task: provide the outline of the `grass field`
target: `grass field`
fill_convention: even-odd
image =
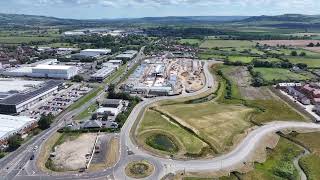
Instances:
[[[218,47],[233,47],[237,48],[244,47],[250,47],[255,45],[255,43],[250,41],[232,40],[205,40],[200,46],[200,48],[209,48],[207,49]]]
[[[0,37],[0,44],[19,44],[23,43],[38,42],[48,42],[56,38],[52,37],[39,37],[35,36],[21,37],[18,36],[14,37],[8,36],[10,37]]]
[[[228,57],[229,61],[234,62],[239,61],[243,63],[248,63],[253,62],[251,61],[255,58],[254,57],[248,56],[230,56]]]
[[[175,119],[181,124],[183,124],[191,129],[208,142],[219,152],[223,152],[229,149],[227,147],[233,144],[233,139],[235,135],[240,134],[251,125],[248,119],[248,115],[254,110],[240,105],[230,105],[218,104],[214,102],[205,102],[207,103],[193,104],[185,104],[171,105],[159,107],[160,111],[167,113]]]
[[[197,39],[182,39],[178,41],[180,42],[179,43],[183,44],[187,43],[193,45],[199,44],[200,46],[201,40]]]
[[[261,164],[255,164],[255,169],[247,174],[241,175],[241,179],[245,180],[260,179],[258,180],[280,179],[298,179],[299,176],[297,171],[294,166],[293,161],[293,159],[297,156],[302,153],[302,149],[291,142],[283,138],[281,138],[278,144],[275,149],[271,150],[268,150],[268,157],[267,161]]]
[[[202,141],[198,138],[194,136],[184,129],[180,127],[176,124],[164,117],[159,113],[155,111],[151,110],[147,110],[138,130],[138,141],[140,141],[140,144],[144,144],[146,140],[146,138],[153,134],[161,134],[170,135],[174,136],[176,145],[178,145],[180,151],[185,151],[182,153],[199,153],[203,147],[208,146]]]
[[[295,64],[302,63],[309,65],[307,66],[310,67],[315,68],[319,68],[320,66],[320,56],[319,58],[315,58],[301,57],[290,57],[288,58],[290,62]]]
[[[301,81],[303,80],[307,80],[311,79],[311,77],[305,74],[299,74],[292,72],[291,71],[287,69],[273,68],[254,68],[255,73],[256,72],[260,72],[265,80],[267,81],[280,80],[284,81],[293,80]]]

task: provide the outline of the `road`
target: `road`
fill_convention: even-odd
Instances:
[[[93,173],[84,173],[80,174],[76,173],[69,173],[57,175],[47,174],[38,171],[35,166],[29,164],[35,164],[28,161],[26,163],[23,158],[29,152],[30,148],[43,143],[39,137],[37,142],[30,144],[24,149],[19,151],[16,158],[18,161],[12,159],[5,162],[25,162],[25,166],[26,172],[17,172],[13,169],[8,170],[7,179],[19,179],[23,180],[34,179],[97,179],[107,177],[112,177],[117,180],[126,179],[131,179],[125,176],[124,169],[127,163],[131,161],[144,159],[150,161],[155,167],[155,172],[149,177],[146,179],[159,179],[168,173],[174,173],[178,171],[209,171],[234,170],[235,166],[243,164],[256,149],[257,145],[267,134],[286,129],[298,128],[301,129],[312,129],[320,132],[320,125],[312,123],[294,122],[273,122],[260,127],[250,132],[238,146],[230,152],[224,155],[215,158],[203,160],[191,160],[187,161],[167,159],[155,156],[138,147],[134,142],[129,132],[134,131],[135,125],[140,123],[139,122],[138,114],[148,106],[158,101],[186,97],[194,96],[209,90],[209,88],[214,86],[214,80],[209,71],[209,65],[206,61],[204,71],[206,78],[206,86],[198,92],[190,93],[186,93],[179,96],[171,97],[160,97],[152,99],[146,99],[139,104],[134,108],[127,121],[123,127],[120,134],[120,157],[118,163],[112,168],[106,169],[102,171]],[[46,137],[57,129],[56,126],[40,137]],[[80,112],[87,107],[85,106],[73,113]],[[134,155],[128,155],[128,150],[132,151]],[[65,118],[70,117],[72,113],[68,113]],[[3,168],[3,162],[0,163],[1,167]],[[23,155],[19,156],[21,152]],[[17,177],[16,174],[20,174]],[[19,165],[14,166],[18,167]]]

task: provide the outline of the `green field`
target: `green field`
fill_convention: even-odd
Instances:
[[[52,37],[39,37],[35,36],[25,37],[21,37],[17,36],[15,37],[0,37],[0,43],[3,44],[19,44],[23,43],[38,42],[48,42],[56,38]]]
[[[174,138],[174,141],[176,145],[178,145],[180,153],[191,153],[195,154],[200,152],[202,148],[206,147],[207,145],[202,141],[198,138],[194,136],[187,131],[168,119],[164,117],[159,113],[155,111],[151,110],[147,110],[138,130],[138,134],[137,138],[140,144],[145,144],[146,139],[152,135],[156,134],[160,134],[169,135],[169,136]],[[149,149],[151,148],[147,147],[145,148]],[[163,150],[162,153],[166,153]],[[155,150],[154,148],[153,151]]]
[[[182,39],[178,41],[180,42],[179,43],[183,44],[187,44],[196,45],[196,44],[200,45],[201,41],[202,40],[196,39]]]
[[[246,56],[230,56],[228,57],[229,61],[234,62],[239,61],[243,63],[248,63],[253,62],[251,61],[255,58],[254,57]]]
[[[214,147],[217,151],[222,153],[228,150],[229,146],[233,144],[234,136],[242,133],[247,128],[251,127],[251,123],[249,121],[249,116],[254,110],[241,105],[218,104],[214,102],[205,102],[207,103],[189,104],[183,104],[171,105],[159,107],[159,110],[168,114],[175,119],[181,124],[193,130],[197,134],[204,139]]]
[[[302,153],[302,149],[291,142],[283,138],[281,138],[278,144],[275,149],[271,150],[268,150],[268,157],[267,161],[261,164],[256,163],[255,165],[255,169],[246,174],[242,175],[241,174],[241,179],[246,180],[250,180],[257,179],[262,180],[279,179],[298,179],[299,175],[293,163],[293,159],[297,156]]]
[[[232,47],[236,48],[245,47],[251,47],[255,45],[255,43],[250,41],[232,40],[205,40],[200,46],[200,48],[213,48],[217,47],[221,48],[222,47]]]
[[[273,68],[254,68],[255,73],[256,72],[260,72],[265,80],[268,81],[279,80],[286,81],[291,80],[295,80],[299,81],[308,80],[312,78],[307,74],[300,74],[292,72],[291,71],[287,69]]]
[[[295,64],[302,63],[309,65],[307,66],[310,67],[315,68],[319,68],[320,66],[320,56],[319,58],[315,58],[299,57],[290,57],[288,58],[290,62]]]

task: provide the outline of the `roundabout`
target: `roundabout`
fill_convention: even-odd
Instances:
[[[141,160],[143,161],[135,161],[128,163],[125,169],[125,172],[127,176],[135,179],[140,179],[148,177],[154,172],[154,166],[152,164],[145,160]]]

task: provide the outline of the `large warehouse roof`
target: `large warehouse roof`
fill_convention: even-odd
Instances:
[[[43,83],[45,81],[32,81],[28,80],[16,79],[0,78],[0,92],[3,93],[8,93],[10,91],[24,91],[39,85]]]
[[[34,69],[41,69],[56,70],[67,70],[71,68],[73,68],[73,66],[57,65],[48,65],[43,64],[39,65],[33,68]]]
[[[9,97],[5,98],[2,100],[0,100],[0,104],[11,105],[17,105],[32,98],[45,92],[53,88],[62,84],[64,82],[55,80],[49,80],[33,90],[31,90],[27,92],[18,93],[10,95]]]
[[[0,139],[4,139],[17,132],[21,130],[35,122],[37,121],[28,117],[22,116],[14,116],[4,115],[0,114]]]

